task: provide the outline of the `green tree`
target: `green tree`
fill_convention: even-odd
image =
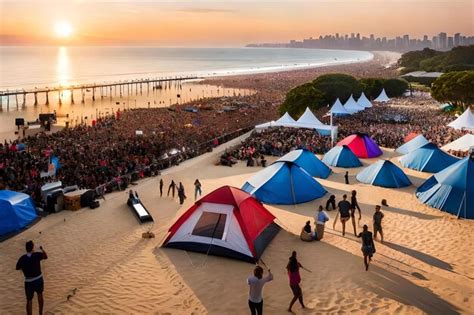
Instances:
[[[398,97],[403,96],[404,93],[408,90],[409,86],[408,82],[406,80],[400,79],[388,79],[383,82],[383,86],[387,94],[387,96],[392,97]]]
[[[380,93],[383,87],[384,80],[379,78],[363,78],[365,79],[360,79],[359,82],[363,91],[367,97],[367,98],[372,99],[376,98]]]
[[[404,68],[401,71],[402,74],[408,73],[414,71],[420,70],[420,63],[422,61],[436,56],[442,54],[442,52],[437,51],[427,48],[420,51],[411,51],[403,54],[398,62],[399,66]]]
[[[433,98],[440,102],[449,102],[456,106],[463,106],[463,108],[467,108],[467,106],[474,104],[474,71],[460,71],[456,72],[452,72],[446,73],[439,77],[432,85],[431,94]]]
[[[336,100],[338,98],[343,102],[347,100],[352,93],[355,98],[361,95],[362,90],[361,86],[357,80],[353,77],[349,75],[343,74],[326,74],[318,77],[312,82],[313,86],[324,94],[324,99],[325,103],[322,105],[332,105]]]
[[[315,88],[312,83],[308,83],[301,85],[294,88],[287,93],[285,101],[279,106],[279,111],[282,115],[287,112],[294,117],[297,117],[302,114],[307,107],[313,110],[325,105],[325,101],[324,94],[320,91]]]

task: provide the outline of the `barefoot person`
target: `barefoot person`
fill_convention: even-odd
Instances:
[[[39,311],[40,315],[43,313],[43,308],[44,302],[43,297],[44,283],[41,268],[41,260],[49,258],[41,245],[40,248],[41,252],[34,252],[34,243],[30,240],[25,245],[27,253],[20,257],[16,265],[16,270],[22,270],[25,278],[24,282],[25,292],[27,300],[26,309],[28,315],[32,314],[32,301],[34,297],[34,293],[36,292],[38,297]]]
[[[263,267],[257,266],[254,270],[254,275],[249,277],[247,280],[247,284],[249,285],[249,295],[248,304],[252,315],[263,315],[263,288],[266,283],[273,280],[273,276],[270,269],[268,271],[268,275],[265,277],[263,277]]]
[[[368,271],[369,265],[370,260],[371,262],[372,257],[375,252],[375,247],[374,242],[372,237],[372,233],[368,230],[368,226],[364,224],[363,228],[363,232],[359,233],[358,237],[362,239],[362,247],[361,249],[363,253],[366,271]]]
[[[293,295],[293,297],[290,303],[288,310],[290,312],[292,312],[292,308],[297,299],[300,303],[303,309],[305,307],[303,300],[303,295],[302,290],[300,286],[301,278],[299,272],[300,268],[305,268],[298,262],[297,257],[296,251],[293,251],[286,268],[287,268],[289,278],[289,282]]]
[[[202,192],[201,188],[202,186],[199,180],[197,178],[194,183],[195,189],[195,199],[196,201],[198,194],[200,197]]]
[[[337,213],[333,223],[333,229],[335,229],[335,223],[336,225],[338,215],[340,216],[340,220],[342,224],[342,234],[344,237],[345,233],[345,227],[346,223],[350,218],[351,217],[350,213],[351,205],[347,200],[347,196],[345,193],[343,196],[343,200],[341,200],[338,204],[338,210],[339,212]]]
[[[374,235],[374,239],[377,239],[377,233],[379,232],[381,237],[381,241],[383,244],[384,239],[382,225],[382,219],[384,218],[384,214],[381,211],[381,207],[380,205],[376,205],[375,208],[375,212],[373,216],[373,223]]]
[[[324,236],[325,223],[329,220],[329,217],[325,211],[324,212],[323,206],[320,205],[317,212],[315,220],[316,222],[316,238],[319,242]]]
[[[357,236],[356,226],[355,215],[355,211],[358,210],[358,215],[359,213],[358,220],[359,222],[361,219],[361,210],[358,204],[357,197],[356,198],[357,193],[356,190],[352,190],[351,195],[351,219],[354,231],[354,235]]]

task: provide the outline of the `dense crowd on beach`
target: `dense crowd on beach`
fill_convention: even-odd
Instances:
[[[62,181],[64,185],[75,185],[79,187],[92,189],[102,186],[106,192],[117,188],[124,189],[129,182],[141,177],[156,175],[159,170],[187,159],[211,150],[214,146],[231,139],[247,131],[256,124],[264,121],[262,106],[258,109],[242,102],[235,104],[230,110],[225,111],[209,102],[210,108],[195,113],[186,111],[184,107],[148,109],[136,109],[120,112],[116,115],[99,118],[93,126],[80,125],[72,128],[67,128],[52,134],[41,133],[18,141],[6,142],[0,145],[0,189],[9,189],[26,192],[32,195],[36,201],[40,201],[40,187],[52,178],[40,175],[48,171],[51,156],[57,156],[60,166],[54,179]],[[223,104],[216,100],[212,102]]]

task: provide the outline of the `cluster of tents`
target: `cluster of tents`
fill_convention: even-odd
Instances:
[[[372,107],[372,103],[371,103],[363,92],[362,93],[358,100],[356,102],[352,94],[348,99],[344,105],[341,102],[338,97],[333,105],[330,110],[330,114],[337,116],[341,116],[350,115],[357,113],[366,109]],[[379,96],[373,100],[374,102],[383,103],[389,102],[390,100],[383,88]]]

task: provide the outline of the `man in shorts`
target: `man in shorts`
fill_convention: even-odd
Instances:
[[[40,315],[43,313],[43,308],[44,302],[43,297],[44,283],[41,268],[41,260],[49,258],[46,253],[40,245],[41,252],[34,252],[34,243],[30,240],[25,245],[27,253],[20,257],[16,265],[16,270],[22,270],[25,278],[24,282],[26,298],[27,298],[27,314],[32,315],[32,302],[35,291],[38,297],[39,311]]]
[[[347,221],[350,220],[351,216],[351,203],[347,201],[347,196],[345,193],[343,196],[343,200],[338,203],[338,212],[335,219],[333,223],[333,229],[335,229],[335,225],[337,220],[337,216],[340,215],[340,220],[342,224],[342,234],[344,237],[345,233],[345,226]]]
[[[380,233],[381,239],[381,243],[383,243],[384,237],[383,238],[382,219],[384,218],[384,214],[379,210],[381,210],[381,206],[380,205],[376,205],[375,208],[375,212],[373,216],[373,221],[374,239],[378,238],[377,237],[377,233]]]

